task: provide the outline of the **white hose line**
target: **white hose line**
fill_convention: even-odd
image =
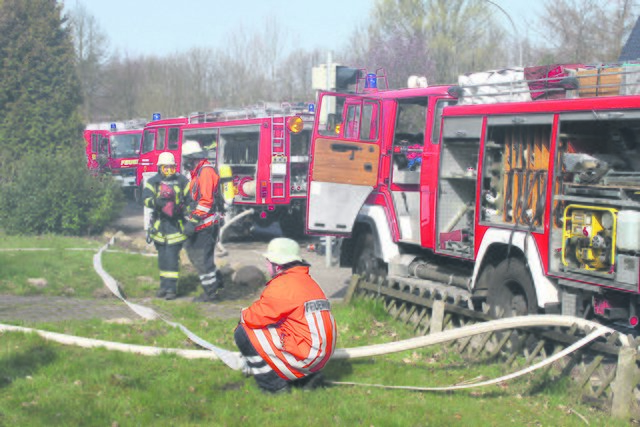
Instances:
[[[0,332],[10,332],[35,333],[47,340],[61,344],[70,345],[86,348],[104,348],[108,350],[132,353],[148,356],[155,356],[163,354],[174,354],[187,359],[218,359],[217,355],[213,352],[209,350],[188,350],[172,348],[162,348],[139,345],[120,343],[88,338],[74,336],[58,333],[4,324],[0,324]]]
[[[106,272],[102,266],[101,259],[102,254],[108,247],[114,243],[114,237],[94,255],[93,262],[94,269],[114,295],[125,303],[137,314],[144,319],[151,320],[160,319],[172,326],[178,328],[189,337],[192,341],[216,354],[219,359],[232,369],[237,370],[241,370],[245,364],[243,359],[238,352],[232,352],[218,347],[199,337],[181,324],[168,320],[150,308],[129,302],[122,294],[116,280]]]
[[[58,248],[0,248],[0,252],[25,251],[42,251],[61,250]],[[64,250],[77,251],[88,251],[95,252],[95,248],[64,248]]]
[[[61,250],[58,248],[0,248],[0,252],[19,252],[26,251],[44,251]],[[109,249],[104,252],[113,253],[120,253],[130,255],[139,255],[147,257],[157,257],[157,253],[143,252],[139,251],[135,251],[117,250]],[[86,251],[95,252],[96,248],[62,248],[62,250],[75,251]]]
[[[427,336],[414,338],[390,343],[352,348],[337,348],[331,359],[343,360],[369,357],[393,353],[447,342],[491,332],[518,327],[547,326],[571,327],[575,324],[585,326],[589,326],[594,323],[582,319],[565,316],[535,315],[495,320],[437,333]],[[74,345],[87,348],[102,347],[107,349],[146,355],[155,355],[171,353],[188,358],[196,358],[219,359],[214,352],[207,350],[184,350],[168,348],[162,348],[125,344],[73,336],[29,328],[0,324],[0,331],[14,331],[36,333],[48,340],[69,345]],[[560,358],[600,336],[614,331],[607,327],[596,324],[595,331],[566,349],[551,358],[539,363],[535,369],[539,368]],[[628,345],[627,337],[621,336],[622,345]],[[172,325],[180,327],[181,325],[163,319]]]
[[[218,249],[221,255],[226,255],[227,251],[222,244],[222,239],[224,232],[228,229],[230,225],[236,222],[240,219],[244,217],[254,213],[254,209],[250,209],[246,210],[226,221],[224,226],[220,229],[218,241],[216,246]]]
[[[101,258],[102,254],[108,247],[114,243],[115,239],[112,237],[108,243],[101,248],[93,257],[93,266],[96,273],[100,276],[104,283],[114,295],[126,304],[137,314],[141,317],[147,320],[159,319],[161,316],[152,309],[136,304],[129,302],[122,294],[116,280],[105,271],[102,265]]]
[[[480,387],[497,384],[508,381],[532,372],[553,363],[608,332],[608,328],[604,327],[599,327],[595,331],[561,351],[554,355],[537,363],[519,371],[494,379],[471,384],[455,385],[444,387],[428,387],[406,386],[391,386],[387,385],[347,382],[330,381],[328,384],[373,387],[389,389],[399,389],[419,391],[449,391],[467,389]]]
[[[528,315],[494,320],[432,334],[389,343],[342,349],[337,349],[332,357],[338,359],[353,359],[393,353],[429,346],[481,334],[508,329],[532,327],[570,327],[574,325],[590,330],[604,328],[606,333],[613,333],[617,331],[591,321],[570,316],[552,315]],[[620,335],[621,344],[625,346],[629,345],[628,337]]]

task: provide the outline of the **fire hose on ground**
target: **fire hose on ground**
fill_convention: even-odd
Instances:
[[[216,246],[219,252],[219,256],[224,256],[228,253],[222,244],[222,238],[224,233],[229,227],[231,225],[239,220],[244,217],[250,215],[254,213],[254,209],[248,209],[233,217],[227,221],[225,223],[221,228],[219,232],[219,237]]]
[[[347,360],[372,357],[416,349],[457,340],[483,334],[516,328],[539,327],[568,327],[577,326],[591,332],[562,351],[546,359],[519,371],[497,378],[483,382],[462,384],[445,387],[429,387],[395,386],[346,382],[329,382],[338,385],[353,385],[422,391],[451,391],[497,384],[513,379],[549,365],[604,335],[614,333],[613,329],[588,320],[569,316],[553,315],[531,315],[525,316],[499,319],[395,342],[351,348],[337,348],[332,358],[336,360]],[[110,350],[153,356],[164,354],[174,354],[183,358],[220,360],[233,370],[242,370],[244,362],[239,352],[234,352],[217,347],[194,334],[181,324],[168,320],[150,308],[129,302],[122,293],[115,279],[102,268],[101,256],[114,241],[113,237],[110,242],[104,246],[94,255],[93,262],[94,268],[105,284],[116,297],[120,299],[142,318],[149,320],[161,319],[170,325],[178,328],[194,342],[207,350],[192,350],[172,348],[163,348],[98,340],[4,324],[0,324],[0,331],[12,332],[35,333],[47,340],[66,345],[73,345],[85,348],[103,348]],[[622,346],[630,346],[629,339],[625,336],[620,336]]]

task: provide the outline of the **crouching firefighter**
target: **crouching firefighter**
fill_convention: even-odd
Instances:
[[[262,391],[268,393],[279,393],[288,391],[292,385],[308,389],[318,386],[322,381],[321,371],[334,352],[337,335],[337,330],[330,304],[321,288],[309,274],[309,265],[301,258],[299,245],[293,240],[286,238],[275,238],[270,242],[264,255],[271,279],[267,284],[259,299],[241,312],[241,320],[234,333],[235,342],[245,359],[244,372],[253,376]]]
[[[183,166],[190,171],[191,179],[189,186],[189,197],[187,215],[185,225],[185,233],[188,237],[185,246],[189,259],[198,272],[203,292],[200,296],[194,298],[193,302],[214,302],[218,297],[218,291],[223,285],[222,280],[214,262],[214,252],[219,233],[222,217],[222,199],[217,192],[220,179],[212,164],[207,159],[205,153],[197,141],[186,140],[182,145]]]
[[[144,205],[152,210],[151,222],[149,228],[149,240],[153,241],[158,252],[158,263],[160,278],[160,288],[156,294],[157,297],[169,300],[175,299],[177,295],[177,284],[179,277],[179,254],[183,244],[187,237],[184,233],[184,210],[188,189],[189,180],[184,176],[176,173],[176,163],[173,154],[168,152],[164,152],[159,155],[157,164],[160,171],[146,182],[142,195]]]

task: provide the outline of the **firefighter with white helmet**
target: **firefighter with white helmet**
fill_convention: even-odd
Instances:
[[[208,160],[205,152],[197,141],[187,140],[182,146],[183,167],[189,170],[191,177],[189,188],[189,206],[186,220],[185,229],[188,239],[185,244],[188,256],[198,273],[203,292],[200,296],[194,298],[194,302],[214,302],[218,297],[218,291],[223,285],[222,280],[214,262],[214,254],[222,217],[222,199],[218,192],[218,188],[220,179],[214,167]]]
[[[187,237],[184,233],[184,212],[188,191],[188,179],[183,175],[176,173],[176,162],[172,153],[164,152],[159,155],[157,163],[158,173],[149,179],[144,186],[142,197],[145,206],[152,209],[151,223],[149,229],[149,237],[153,241],[158,252],[158,265],[160,273],[160,287],[155,296],[171,300],[177,298],[177,284],[179,277],[179,254],[183,244]]]

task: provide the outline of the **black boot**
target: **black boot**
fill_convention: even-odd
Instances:
[[[170,287],[172,288],[167,288],[166,290],[165,297],[164,295],[165,300],[173,300],[177,298],[177,293],[175,287]]]
[[[156,293],[156,297],[159,298],[165,298],[167,294],[167,289],[163,288],[160,288]]]
[[[193,302],[214,302],[219,300],[218,292],[218,288],[213,286],[203,286],[203,293],[193,299]]]

